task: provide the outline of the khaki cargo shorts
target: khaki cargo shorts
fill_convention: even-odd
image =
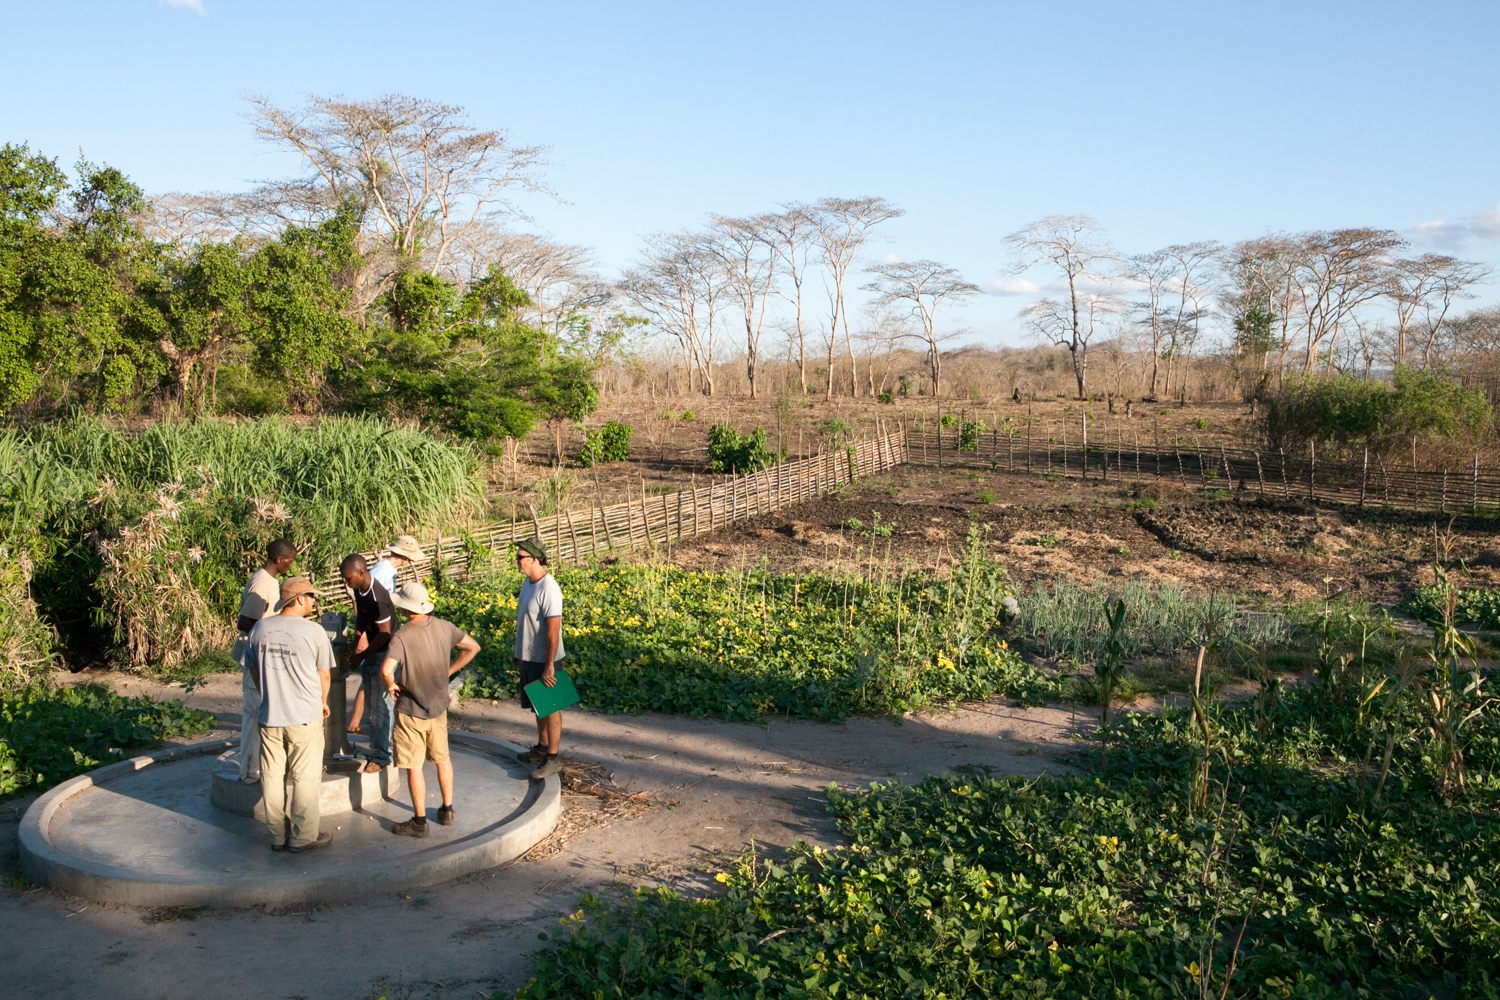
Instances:
[[[446,711],[433,719],[421,719],[397,712],[392,734],[392,746],[395,766],[404,769],[421,768],[424,761],[441,762],[449,760],[449,750]]]

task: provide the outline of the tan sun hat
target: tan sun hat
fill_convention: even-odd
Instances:
[[[281,584],[280,597],[274,606],[273,611],[279,613],[289,604],[298,597],[308,595],[316,597],[317,593],[316,589],[307,577],[291,577]]]
[[[421,561],[424,557],[420,544],[413,536],[404,534],[399,536],[390,544],[389,551],[392,555],[400,556],[414,562]]]
[[[399,585],[390,598],[395,606],[412,613],[425,615],[431,613],[435,606],[429,598],[427,588],[419,582],[411,581]]]

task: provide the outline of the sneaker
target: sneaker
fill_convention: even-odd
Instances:
[[[531,773],[530,777],[536,779],[544,779],[561,771],[564,765],[558,755],[548,755],[546,760]]]
[[[426,837],[428,833],[428,824],[424,821],[419,823],[417,819],[414,819],[392,825],[391,832],[396,835],[407,836],[419,838]]]
[[[534,746],[525,752],[517,755],[517,759],[523,763],[538,764],[545,762],[547,756],[546,749],[543,745],[539,744]]]
[[[436,822],[440,825],[453,825],[456,818],[453,806],[441,806],[438,810],[436,816]]]
[[[288,853],[300,853],[328,846],[333,838],[331,833],[327,832],[320,832],[315,841],[299,846],[287,846],[286,849]]]

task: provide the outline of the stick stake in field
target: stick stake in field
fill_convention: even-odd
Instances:
[[[1358,505],[1361,509],[1365,506],[1366,490],[1368,471],[1368,465],[1369,449],[1365,446],[1363,455],[1362,478],[1361,476],[1360,495]]]

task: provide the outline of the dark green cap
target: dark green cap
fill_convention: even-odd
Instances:
[[[517,543],[517,549],[534,557],[544,566],[550,565],[546,548],[540,538],[532,537]]]

